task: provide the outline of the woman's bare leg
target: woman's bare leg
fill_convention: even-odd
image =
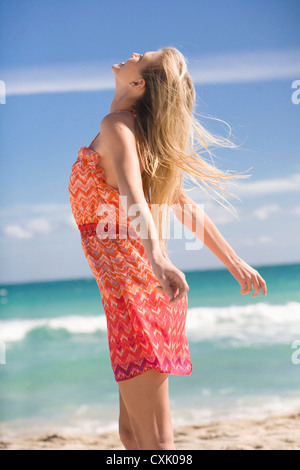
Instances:
[[[138,448],[142,450],[175,450],[170,408],[169,400],[168,381],[168,374],[164,374],[152,369],[131,379],[118,382],[120,393],[126,408],[131,426]]]
[[[119,415],[119,432],[120,438],[126,450],[138,450],[138,446],[133,432],[128,413],[120,391],[119,389],[119,406],[120,410]]]

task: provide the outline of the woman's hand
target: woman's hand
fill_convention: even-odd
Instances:
[[[152,263],[153,272],[160,285],[155,288],[167,294],[170,299],[169,303],[171,304],[176,302],[183,298],[189,289],[184,273],[179,270],[169,261],[163,257],[159,262]]]
[[[250,293],[254,286],[254,291],[251,297],[254,297],[258,295],[261,289],[264,296],[267,294],[267,290],[266,283],[259,273],[240,258],[236,258],[233,262],[226,266],[229,271],[235,278],[239,283],[241,287],[240,293],[243,295]]]

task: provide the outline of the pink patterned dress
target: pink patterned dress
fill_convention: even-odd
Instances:
[[[192,367],[185,330],[188,302],[186,294],[180,301],[170,305],[168,296],[155,288],[159,283],[155,277],[144,247],[132,226],[120,203],[120,193],[106,182],[103,168],[95,168],[101,156],[89,147],[82,147],[78,153],[78,157],[72,168],[68,187],[73,216],[80,231],[82,249],[98,285],[106,318],[110,358],[115,380],[120,381],[132,378],[150,369],[154,369],[163,373],[178,375],[191,375]],[[148,203],[150,210],[152,205]]]

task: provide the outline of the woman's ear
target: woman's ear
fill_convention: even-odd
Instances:
[[[142,78],[139,79],[135,81],[130,82],[130,84],[129,85],[134,88],[138,90],[142,89],[145,85],[145,80]]]

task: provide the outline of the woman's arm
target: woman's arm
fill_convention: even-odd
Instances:
[[[178,220],[200,239],[215,256],[226,266],[229,271],[237,280],[241,286],[240,294],[246,294],[251,292],[254,286],[254,292],[252,296],[255,297],[262,288],[263,295],[266,295],[267,291],[265,282],[258,272],[241,259],[221,234],[215,225],[205,212],[201,210],[199,206],[182,190],[175,203],[172,208]]]
[[[230,265],[239,258],[233,249],[223,237],[207,214],[183,191],[177,201],[177,205],[171,206],[178,220],[200,239],[207,247],[226,267]]]
[[[106,116],[101,123],[101,146],[103,150],[102,154],[107,154],[112,161],[116,175],[122,206],[126,215],[132,222],[136,217],[138,212],[140,228],[139,237],[147,255],[155,276],[161,285],[161,290],[167,294],[171,299],[170,303],[176,302],[182,298],[189,289],[188,285],[185,279],[185,275],[163,256],[159,242],[159,239],[154,221],[144,195],[141,175],[141,171],[136,146],[135,136],[130,118],[121,115],[121,113],[115,114],[113,113]],[[178,296],[174,296],[178,291]]]
[[[129,118],[117,116],[113,114],[109,114],[101,121],[101,146],[103,150],[102,155],[107,154],[112,161],[116,175],[120,195],[122,196],[121,201],[127,200],[127,208],[122,204],[123,210],[127,209],[127,215],[132,222],[139,215],[142,242],[150,262],[154,261],[161,256],[161,250],[155,225],[146,201],[144,196],[139,161],[136,149],[134,134],[130,128],[130,123]],[[131,207],[132,209],[130,215],[128,212]],[[136,211],[132,211],[135,204]],[[145,232],[148,227],[148,236]],[[135,214],[138,210],[141,214]]]

